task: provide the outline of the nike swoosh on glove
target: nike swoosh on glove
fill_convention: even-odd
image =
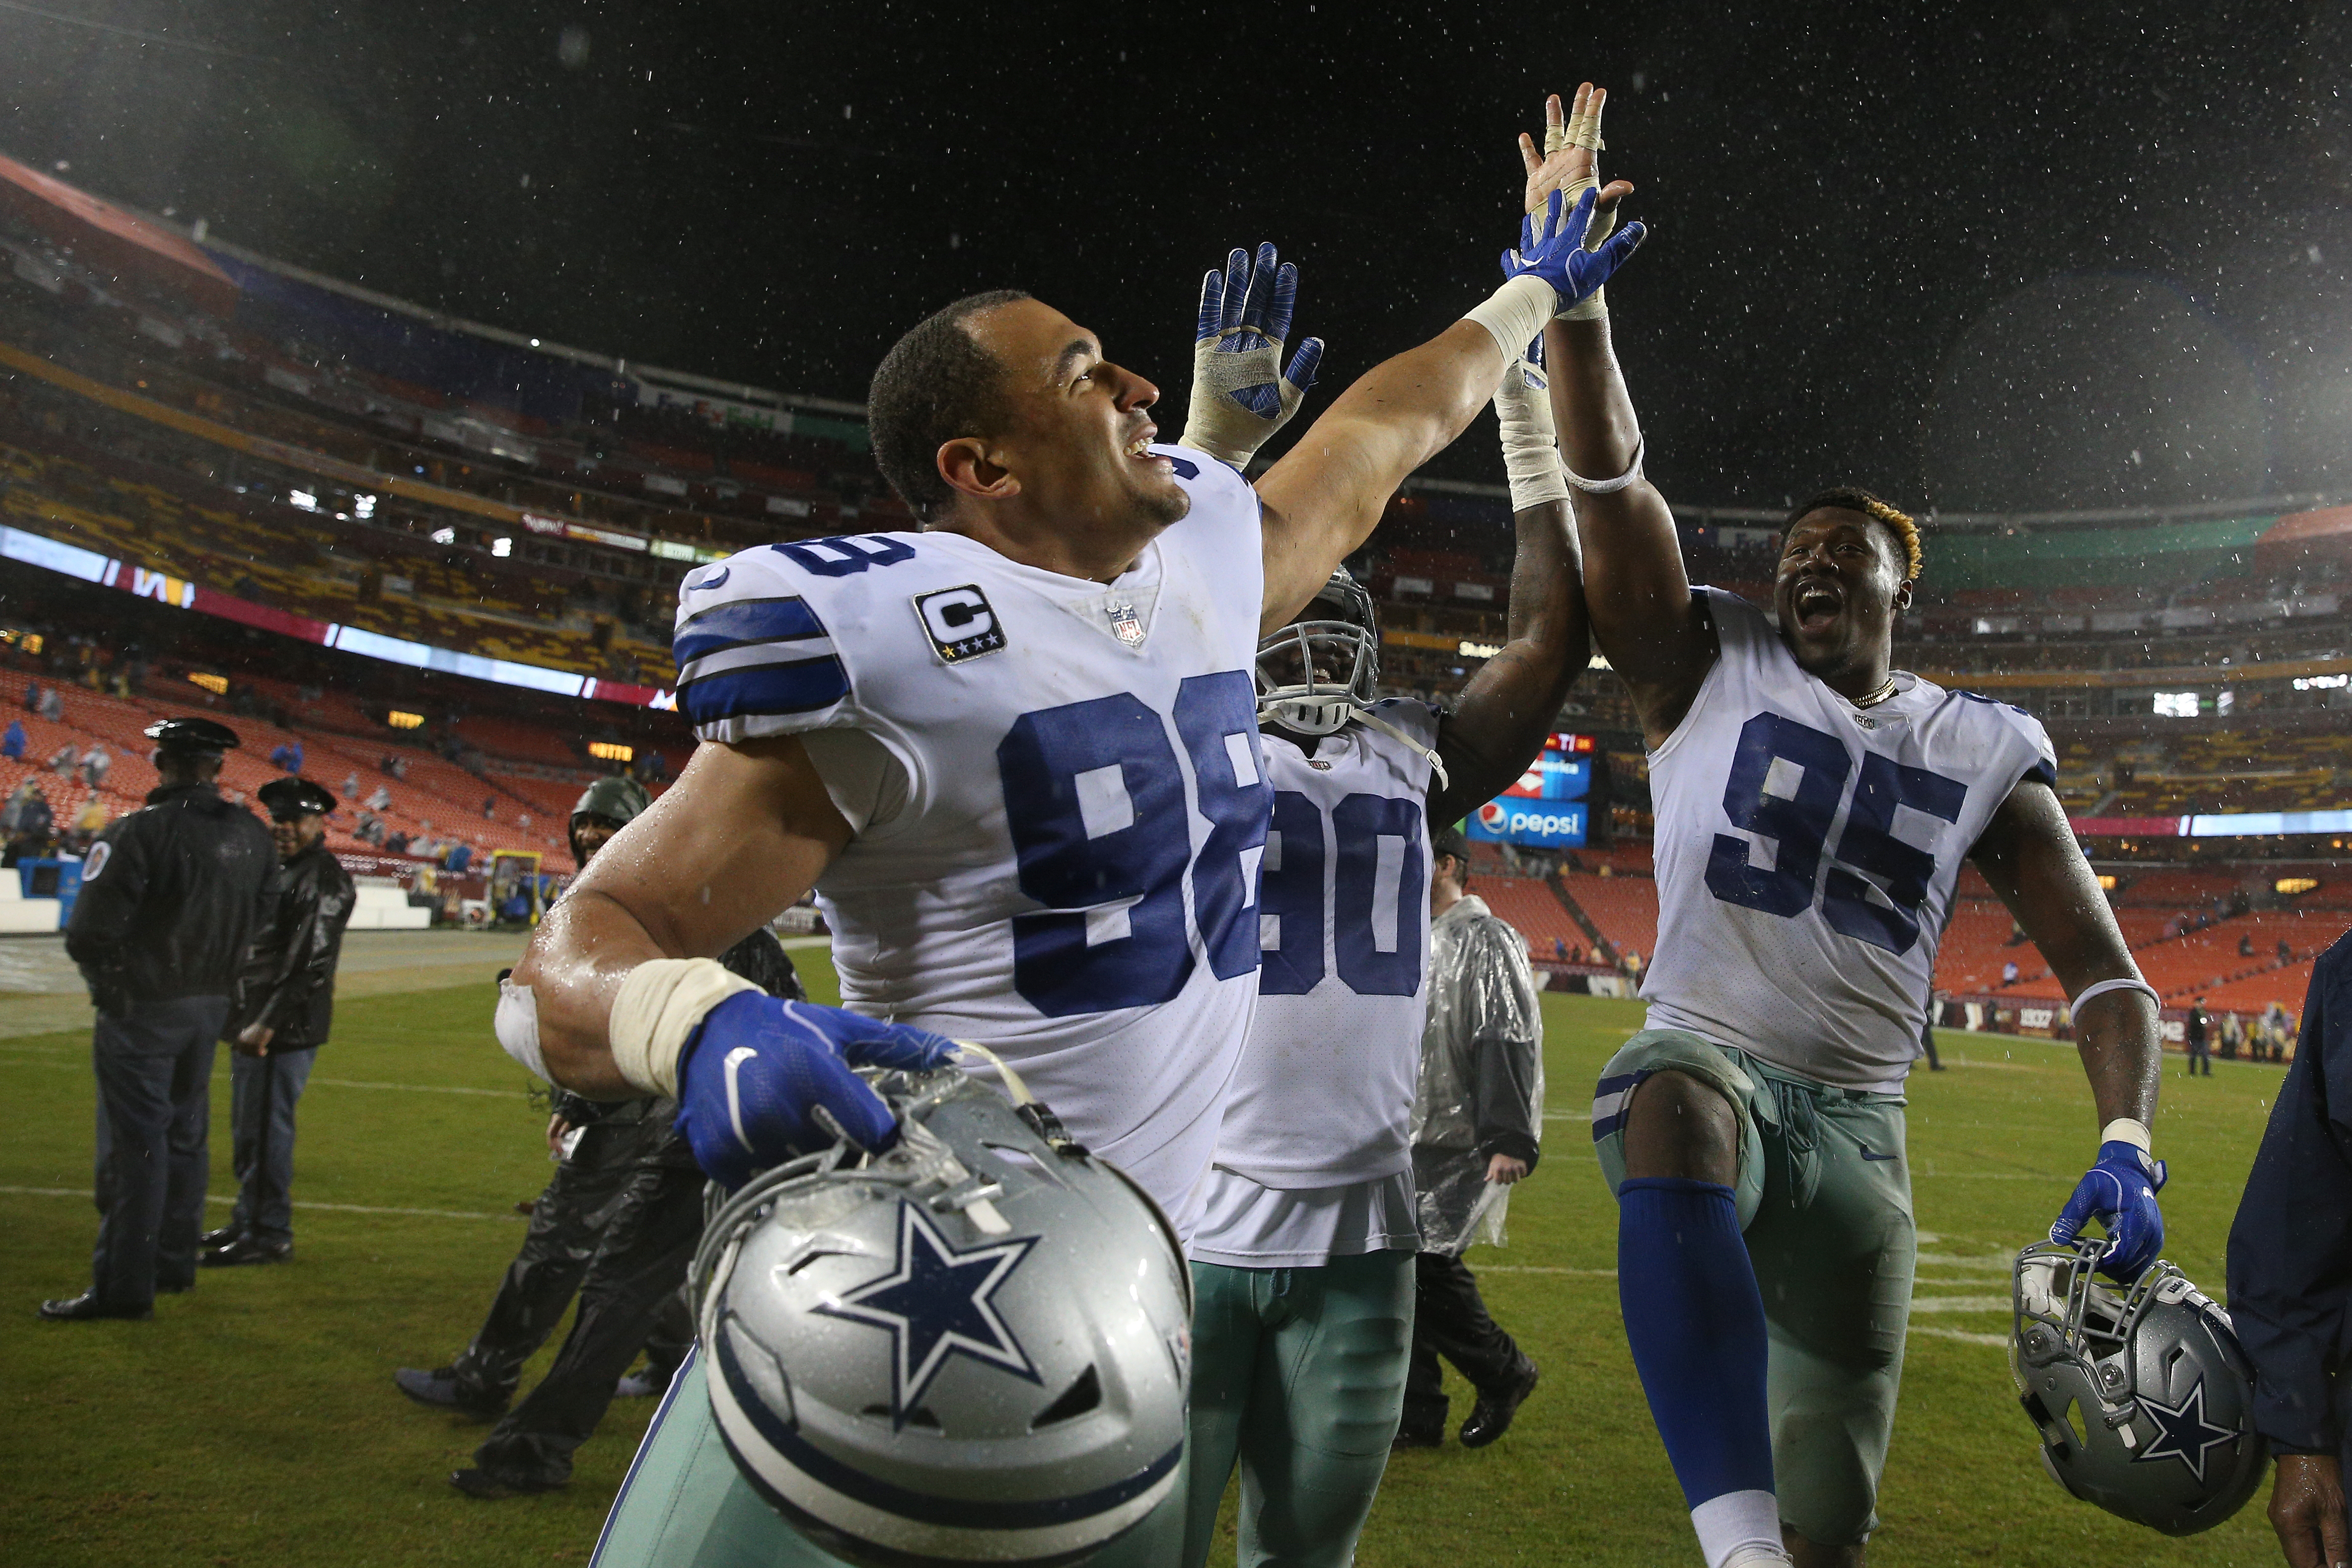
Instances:
[[[1596,249],[1585,250],[1584,240],[1591,219],[1598,190],[1589,188],[1563,216],[1560,192],[1550,193],[1540,227],[1534,214],[1523,218],[1521,247],[1502,256],[1507,278],[1534,274],[1550,284],[1559,297],[1558,310],[1564,311],[1596,291],[1643,241],[1647,230],[1640,221],[1628,223]]]
[[[1279,261],[1275,246],[1262,243],[1253,265],[1249,251],[1234,249],[1223,272],[1210,271],[1204,276],[1196,326],[1195,373],[1181,443],[1239,468],[1295,415],[1307,391],[1313,385],[1325,346],[1321,339],[1306,339],[1284,368],[1281,356],[1293,320],[1297,286],[1297,267]]]
[[[2051,1240],[2064,1245],[2073,1243],[2085,1222],[2097,1220],[2108,1237],[2099,1270],[2128,1285],[2159,1257],[2165,1229],[2156,1194],[2168,1178],[2166,1165],[2128,1142],[2110,1141],[2102,1144],[2095,1163],[2082,1178],[2049,1231]]]
[[[867,1018],[844,1010],[742,991],[707,1013],[682,1052],[678,1073],[680,1110],[676,1122],[705,1173],[732,1190],[761,1171],[833,1145],[841,1135],[867,1151],[887,1147],[897,1137],[897,1120],[882,1099],[852,1068],[862,1067],[925,1070],[950,1065],[958,1049],[954,1042],[923,1030]]]

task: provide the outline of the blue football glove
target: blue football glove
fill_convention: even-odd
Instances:
[[[1532,274],[1549,281],[1558,295],[1560,312],[1590,297],[1643,240],[1647,230],[1639,221],[1628,223],[1594,250],[1585,250],[1584,243],[1598,192],[1588,188],[1564,216],[1559,191],[1551,192],[1539,226],[1535,214],[1523,218],[1520,247],[1503,253],[1503,266],[1507,278]]]
[[[676,1122],[705,1173],[733,1190],[761,1171],[835,1144],[838,1133],[867,1151],[887,1147],[897,1136],[897,1121],[885,1101],[851,1069],[865,1067],[924,1070],[950,1065],[959,1047],[952,1041],[910,1026],[885,1023],[837,1009],[741,991],[709,1011],[683,1049],[678,1068],[680,1110]]]
[[[2128,1285],[2159,1256],[2164,1239],[2163,1221],[2156,1195],[2168,1179],[2167,1166],[2130,1142],[2118,1140],[2102,1143],[2095,1164],[2082,1178],[2049,1232],[2052,1242],[2072,1245],[2085,1222],[2096,1220],[2108,1237],[2099,1270]]]
[[[1275,246],[1262,243],[1254,262],[1248,251],[1234,249],[1223,272],[1212,271],[1204,276],[1196,326],[1194,375],[1182,443],[1239,468],[1292,416],[1314,381],[1325,348],[1321,339],[1306,339],[1284,368],[1281,356],[1291,327],[1298,282],[1296,266],[1279,262]]]

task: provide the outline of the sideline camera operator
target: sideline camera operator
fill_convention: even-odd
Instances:
[[[93,1043],[100,1106],[99,1202],[104,1216],[92,1261],[93,1285],[79,1297],[44,1301],[39,1315],[53,1321],[150,1317],[156,1290],[178,1292],[193,1287],[206,1180],[210,1072],[239,963],[278,890],[278,858],[268,834],[249,812],[222,798],[215,783],[224,753],[240,743],[235,731],[207,718],[164,719],[146,728],[160,783],[142,808],[108,826],[89,851],[65,941],[98,1009]]]
[[[224,1039],[232,1044],[232,1158],[241,1189],[229,1224],[203,1236],[202,1268],[285,1261],[292,1252],[290,1193],[296,1109],[331,1022],[334,976],[355,897],[352,878],[325,845],[325,818],[337,805],[335,795],[307,779],[287,776],[264,784],[257,793],[271,819],[270,834],[281,864],[281,889],[271,917],[258,931],[242,967]]]

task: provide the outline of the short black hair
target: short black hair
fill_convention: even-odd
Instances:
[[[1879,522],[1893,539],[1906,580],[1917,581],[1924,567],[1924,548],[1916,520],[1872,492],[1854,485],[1834,486],[1809,497],[1790,510],[1782,528],[1782,544],[1795,526],[1806,516],[1818,510],[1833,509],[1857,511]]]
[[[965,322],[977,313],[1033,296],[1009,288],[977,293],[954,301],[908,330],[885,355],[870,384],[867,404],[869,431],[877,468],[919,520],[930,521],[937,510],[951,500],[954,493],[938,473],[936,456],[940,446],[961,437],[991,433],[1005,415],[1002,363],[974,339]]]

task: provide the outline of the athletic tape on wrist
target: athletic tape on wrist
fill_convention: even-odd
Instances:
[[[2102,1130],[2101,1143],[2120,1141],[2132,1144],[2145,1153],[2151,1152],[2152,1145],[2150,1131],[2146,1124],[2135,1119],[2118,1118],[2108,1122]]]
[[[540,1039],[534,994],[530,987],[502,979],[499,984],[499,994],[494,1016],[494,1033],[504,1051],[542,1081],[553,1082],[545,1064]]]
[[[1556,319],[1563,321],[1583,321],[1604,320],[1609,315],[1605,300],[1605,286],[1597,286],[1590,295],[1559,312]]]
[[[2109,979],[2095,983],[2074,998],[2069,1008],[2070,1015],[2077,1015],[2087,1003],[2103,994],[2118,990],[2131,990],[2145,994],[2161,1007],[2162,1000],[2158,993],[2143,979],[2135,976]]]
[[[1563,465],[1563,475],[1569,484],[1589,494],[1605,494],[1616,492],[1627,488],[1640,478],[1645,448],[1645,437],[1637,435],[1636,449],[1626,470],[1616,478],[1598,480],[1589,479],[1577,475]]]
[[[1494,398],[1513,511],[1569,499],[1546,386],[1525,361],[1507,366]]]
[[[608,1021],[608,1041],[615,1068],[626,1081],[644,1093],[677,1098],[677,1062],[684,1045],[711,1009],[734,994],[761,989],[709,958],[649,961],[631,970],[614,998]]]
[[[1558,308],[1559,293],[1549,281],[1532,274],[1522,274],[1507,280],[1491,297],[1465,313],[1464,319],[1476,322],[1494,338],[1505,368],[1516,364]]]

